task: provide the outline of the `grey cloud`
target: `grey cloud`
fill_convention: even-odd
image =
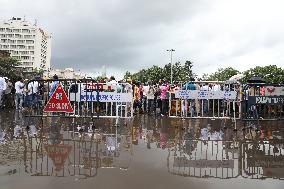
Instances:
[[[276,1],[267,5],[262,2],[254,0],[251,4],[244,0],[234,0],[230,2],[222,0],[213,1],[209,0],[145,0],[141,1],[129,0],[110,0],[106,1],[96,0],[51,0],[47,1],[39,0],[2,0],[0,4],[0,15],[4,18],[26,15],[28,20],[38,19],[38,24],[51,33],[53,37],[52,48],[52,67],[72,67],[87,72],[96,72],[105,64],[110,71],[117,72],[112,75],[120,75],[127,70],[136,71],[154,64],[163,65],[169,62],[169,55],[165,49],[172,48],[176,49],[174,56],[174,61],[180,61],[191,60],[195,63],[194,70],[197,74],[212,72],[218,68],[233,65],[246,67],[243,62],[238,65],[237,61],[258,61],[261,65],[266,63],[258,60],[262,57],[252,57],[265,49],[273,49],[283,55],[281,47],[284,42],[283,36],[284,28],[279,21],[284,18],[281,9],[276,9],[281,6],[281,1]],[[272,64],[282,65],[276,58],[272,57]],[[268,15],[262,16],[264,9]],[[246,9],[240,14],[241,7]],[[15,11],[19,15],[14,15]],[[265,56],[275,56],[267,54]]]

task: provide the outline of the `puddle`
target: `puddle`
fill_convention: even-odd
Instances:
[[[284,170],[284,138],[283,122],[262,122],[258,133],[253,127],[242,130],[244,123],[237,123],[238,132],[233,130],[234,124],[229,121],[220,120],[200,119],[186,120],[155,117],[144,115],[136,116],[130,120],[58,118],[42,118],[28,117],[18,112],[0,112],[0,176],[1,188],[20,188],[22,182],[26,188],[55,188],[66,187],[73,188],[77,186],[81,188],[134,188],[226,188],[230,183],[232,188],[266,187],[275,188],[283,188]]]

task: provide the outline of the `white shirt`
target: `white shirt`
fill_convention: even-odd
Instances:
[[[217,84],[213,86],[212,89],[214,91],[221,91],[221,86],[218,84]]]
[[[150,90],[150,86],[147,93],[147,99],[154,99],[155,94],[155,90],[153,86],[152,86]]]
[[[132,93],[132,86],[128,83],[126,83],[125,88],[126,93]]]
[[[147,96],[148,92],[149,92],[149,88],[151,87],[147,86],[143,86],[143,96]]]
[[[211,90],[209,86],[207,85],[205,85],[201,87],[200,90],[210,91]]]
[[[15,84],[15,89],[17,94],[23,94],[23,91],[24,83],[20,82],[22,81],[17,81]]]
[[[119,89],[117,89],[118,87],[118,82],[116,80],[112,80],[108,82],[107,85],[112,86],[110,87],[116,91]]]
[[[6,90],[6,83],[4,78],[2,77],[0,77],[0,90],[4,90],[2,91]]]
[[[30,82],[28,85],[28,91],[29,89],[28,95],[35,94],[38,92],[38,87],[39,85],[37,81],[33,81],[35,82]]]
[[[116,85],[118,82],[116,80],[112,80],[108,82],[110,85]]]

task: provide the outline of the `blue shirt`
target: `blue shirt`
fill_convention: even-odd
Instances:
[[[59,81],[54,81],[51,85],[50,87],[49,96],[50,97],[52,95],[59,84]]]
[[[192,83],[186,83],[183,87],[182,89],[185,90],[196,90],[196,86]]]

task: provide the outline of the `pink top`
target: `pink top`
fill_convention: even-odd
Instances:
[[[167,94],[168,90],[168,87],[166,85],[162,85],[161,87],[160,85],[160,98],[161,100],[166,99]]]

